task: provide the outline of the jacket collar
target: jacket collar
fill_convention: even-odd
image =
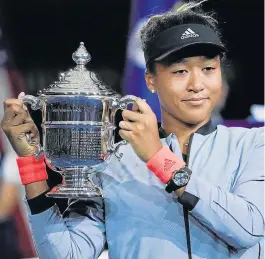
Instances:
[[[197,134],[204,135],[204,136],[209,134],[215,131],[217,127],[217,126],[213,124],[211,118],[207,123],[200,127],[195,133]],[[166,136],[166,134],[164,130],[161,126],[161,124],[159,121],[158,126],[159,130],[159,134],[160,138],[165,138]]]

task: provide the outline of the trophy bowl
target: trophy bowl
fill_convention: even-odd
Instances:
[[[72,58],[76,63],[76,67],[60,75],[59,80],[50,85],[49,87],[38,92],[38,96],[26,95],[19,98],[26,104],[30,104],[33,110],[42,109],[43,148],[37,143],[38,152],[34,155],[38,158],[43,155],[47,166],[53,170],[62,174],[64,180],[61,184],[52,189],[46,196],[57,198],[74,198],[83,199],[103,195],[100,185],[93,182],[96,173],[102,172],[114,154],[119,160],[122,156],[117,150],[120,145],[126,144],[126,140],[114,144],[115,114],[118,109],[126,109],[128,105],[135,102],[137,97],[129,95],[123,97],[104,84],[93,72],[88,70],[85,66],[91,59],[90,55],[87,51],[83,43],[81,42],[79,48],[73,53]],[[36,144],[29,140],[30,144]]]

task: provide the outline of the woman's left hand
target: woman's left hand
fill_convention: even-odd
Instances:
[[[132,111],[128,110],[123,110],[122,115],[124,120],[119,122],[120,129],[119,133],[122,139],[127,140],[131,145],[138,157],[145,162],[146,162],[162,148],[162,144],[160,140],[158,130],[157,119],[151,108],[145,101],[140,98],[138,98],[133,106]]]

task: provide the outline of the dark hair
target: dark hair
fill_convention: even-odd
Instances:
[[[221,34],[218,27],[218,23],[215,18],[216,14],[215,12],[208,13],[204,12],[201,8],[202,3],[208,0],[204,0],[199,2],[191,2],[180,5],[174,12],[174,10],[164,13],[151,16],[141,30],[140,35],[142,50],[145,52],[154,38],[164,31],[172,27],[183,24],[191,23],[195,23],[205,25],[209,27],[215,31],[221,39]],[[146,64],[148,69],[151,73],[155,73],[155,62]],[[166,65],[170,62],[166,61]],[[221,59],[224,60],[224,55]],[[160,61],[159,63],[165,63]],[[211,54],[208,56],[212,56]]]

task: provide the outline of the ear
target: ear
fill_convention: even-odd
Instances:
[[[145,73],[145,78],[146,84],[148,88],[152,93],[156,92],[156,89],[154,81],[155,81],[155,74],[154,76],[151,72],[147,71]]]

